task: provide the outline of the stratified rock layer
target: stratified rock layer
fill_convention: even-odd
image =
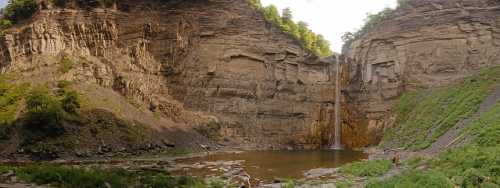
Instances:
[[[350,83],[345,93],[353,113],[347,118],[351,120],[349,128],[368,127],[367,131],[377,135],[382,133],[383,128],[391,125],[391,107],[394,102],[404,91],[424,87],[433,87],[445,85],[455,80],[463,78],[483,68],[500,65],[500,1],[492,0],[412,0],[406,5],[398,9],[387,19],[352,44],[345,53],[348,59],[348,72],[346,76]],[[377,136],[373,140],[368,142],[376,142]]]
[[[178,122],[196,125],[208,117],[220,124],[222,135],[241,144],[265,148],[281,148],[287,145],[303,147],[317,146],[328,137],[324,129],[333,123],[334,84],[333,71],[329,60],[321,60],[304,51],[297,42],[267,22],[243,0],[180,1],[176,0],[166,1],[145,0],[141,1],[123,0],[110,9],[78,9],[73,1],[64,9],[52,7],[50,3],[36,14],[33,19],[6,31],[5,41],[0,44],[0,65],[3,72],[17,73],[23,78],[34,82],[64,80],[95,84],[112,89],[126,96],[145,103],[151,111],[161,112],[163,116]],[[46,71],[47,67],[55,66],[63,56],[69,56],[75,63],[71,70],[63,74]]]

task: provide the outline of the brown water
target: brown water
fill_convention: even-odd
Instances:
[[[325,150],[320,150],[316,151],[258,151],[246,152],[238,154],[217,154],[205,157],[187,159],[183,159],[176,162],[179,164],[186,164],[195,166],[199,163],[198,167],[192,168],[186,168],[173,174],[199,176],[207,176],[220,175],[227,172],[231,169],[226,167],[220,168],[212,164],[224,162],[238,161],[242,164],[236,167],[241,167],[254,179],[265,182],[269,182],[276,178],[289,178],[300,179],[304,178],[304,173],[311,169],[324,168],[335,168],[341,165],[364,159],[368,157],[364,152],[345,150],[341,151]]]

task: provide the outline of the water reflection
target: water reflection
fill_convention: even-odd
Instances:
[[[186,159],[177,161],[178,163],[187,164],[193,164],[220,161],[238,161],[243,160],[242,165],[245,171],[253,178],[266,181],[271,181],[275,178],[279,177],[286,178],[303,178],[304,171],[305,172],[312,169],[321,168],[334,168],[344,164],[359,160],[366,159],[367,155],[362,152],[345,150],[340,151],[330,150],[322,150],[318,151],[258,151],[246,152],[238,154],[218,154],[205,157]],[[187,172],[189,175],[206,176],[218,172],[213,169],[198,169],[196,170],[191,170]]]

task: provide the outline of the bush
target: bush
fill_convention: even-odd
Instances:
[[[67,0],[52,0],[52,2],[55,6],[63,8],[66,6],[67,2]]]
[[[0,19],[0,37],[1,39],[4,35],[4,30],[12,26],[12,21],[11,21],[7,19]]]
[[[107,187],[107,184],[113,187],[126,187],[128,184],[129,173],[122,170],[109,170],[87,169],[89,170],[67,167],[44,165],[37,165],[33,166],[21,167],[17,172],[20,178],[26,181],[36,183],[42,185],[49,184],[69,188],[86,188]]]
[[[363,177],[372,177],[384,175],[387,171],[388,172],[392,165],[391,161],[387,160],[374,160],[372,161],[364,161],[351,163],[343,166],[339,169],[341,173],[353,175]]]
[[[26,117],[26,126],[27,130],[34,134],[30,136],[40,137],[53,136],[57,136],[62,134],[64,130],[61,124],[62,114],[62,108],[60,103],[54,95],[45,87],[40,87],[40,86],[33,89],[28,95],[26,101],[26,106],[27,110]]]
[[[80,102],[78,93],[74,91],[70,91],[65,93],[63,98],[61,101],[63,109],[67,112],[72,114],[76,114],[78,109],[80,108]]]
[[[60,62],[59,72],[60,71],[62,73],[66,73],[70,71],[73,67],[73,61],[67,57],[63,57]]]
[[[10,0],[7,6],[5,7],[4,12],[4,18],[9,20],[13,23],[16,23],[22,20],[29,18],[37,11],[38,7],[36,0]]]

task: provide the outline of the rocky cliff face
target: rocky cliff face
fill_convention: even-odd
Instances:
[[[301,147],[317,146],[329,136],[323,130],[333,122],[334,85],[333,70],[329,60],[320,60],[302,49],[296,42],[266,21],[243,0],[182,1],[178,0],[160,1],[148,0],[140,1],[124,0],[108,9],[79,9],[73,1],[64,9],[53,7],[49,2],[42,3],[41,9],[33,18],[6,31],[5,40],[0,43],[0,65],[2,72],[16,74],[20,78],[34,82],[65,80],[81,83],[94,84],[107,88],[147,105],[148,110],[161,113],[164,117],[185,125],[197,125],[208,120],[217,122],[220,133],[226,138],[241,144],[265,148],[280,148],[290,145]],[[62,57],[68,57],[75,62],[70,71],[61,74],[52,69]]]
[[[350,128],[365,127],[370,134],[380,134],[384,127],[392,125],[391,108],[394,101],[405,91],[423,87],[434,87],[447,84],[477,71],[482,68],[500,65],[500,2],[495,0],[412,0],[406,5],[398,9],[384,21],[352,44],[345,53],[348,63],[348,72],[345,76],[349,83],[349,87],[344,91],[352,113],[348,116]],[[371,142],[377,141],[376,135]]]

